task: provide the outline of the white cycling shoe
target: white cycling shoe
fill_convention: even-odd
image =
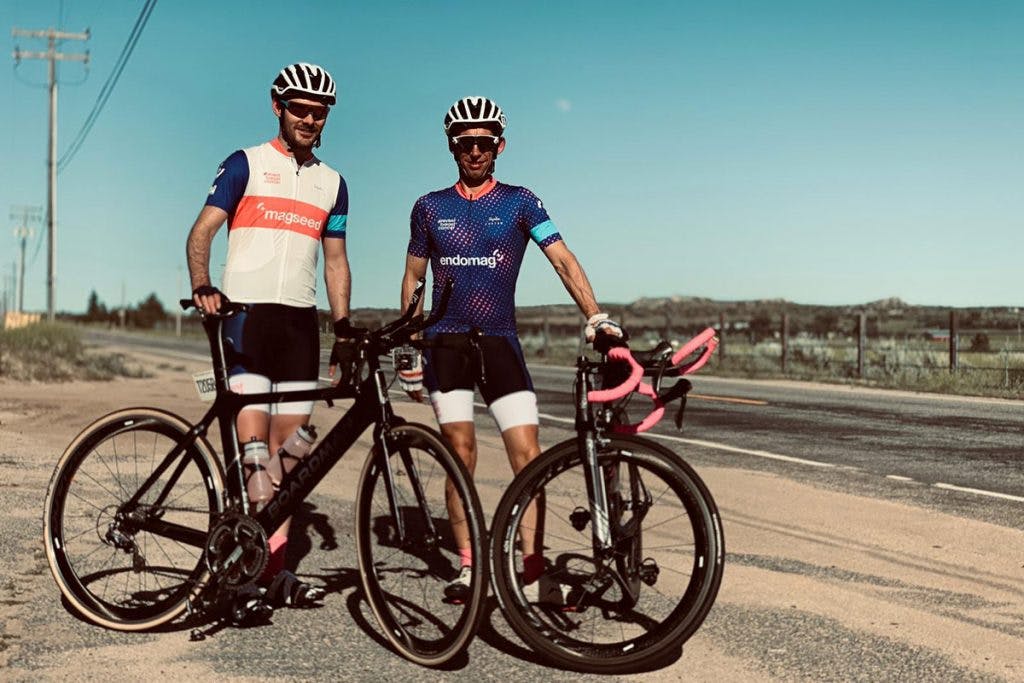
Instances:
[[[446,599],[455,604],[460,604],[466,601],[471,594],[472,566],[462,566],[459,575],[444,586],[444,595]]]

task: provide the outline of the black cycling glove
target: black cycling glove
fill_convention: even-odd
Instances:
[[[228,302],[229,300],[227,296],[217,288],[211,285],[201,285],[193,290],[192,293],[193,297],[197,296],[205,296],[220,295],[223,302]]]
[[[347,339],[340,341],[335,341],[330,355],[329,366],[338,366],[340,373],[339,383],[346,384],[351,383],[356,375],[357,366],[359,361],[359,352],[356,340]]]

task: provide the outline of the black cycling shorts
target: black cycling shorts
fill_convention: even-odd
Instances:
[[[447,392],[459,389],[472,391],[477,385],[486,404],[491,405],[495,400],[513,393],[523,391],[533,392],[533,386],[518,339],[514,336],[484,336],[479,338],[480,354],[473,349],[466,334],[443,333],[430,337],[424,351],[424,383],[428,392]]]
[[[250,373],[265,376],[272,382],[293,381],[316,381],[319,374],[319,339],[317,311],[315,307],[302,308],[278,304],[249,304],[248,312],[241,312],[223,322],[223,335],[229,376],[245,373]]]

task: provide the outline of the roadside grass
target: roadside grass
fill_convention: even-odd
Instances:
[[[846,343],[812,339],[795,339],[790,342],[785,370],[781,367],[782,349],[779,340],[767,340],[753,344],[730,337],[726,342],[725,354],[715,353],[704,372],[729,377],[786,379],[937,393],[1024,399],[1024,352],[1009,350],[986,352],[960,351],[958,371],[950,372],[948,350],[937,350],[934,344],[905,343],[901,340],[873,340],[868,346],[862,375],[858,372],[856,347]],[[587,352],[576,339],[551,339],[545,348],[541,336],[524,336],[521,341],[528,359],[548,364],[572,365],[580,352]],[[653,347],[659,340],[650,337],[631,341],[633,348],[646,349]]]
[[[763,342],[757,345],[733,344],[728,347],[724,358],[716,356],[709,365],[709,371],[722,375],[756,378],[783,378],[938,393],[1024,399],[1024,353],[996,352],[992,353],[960,352],[957,371],[950,371],[948,352],[891,343],[874,343],[867,350],[862,374],[859,370],[855,348],[807,340],[791,342],[784,372],[781,360],[781,345],[777,342]]]
[[[0,379],[10,379],[19,381],[64,382],[78,379],[93,380],[111,380],[117,377],[139,378],[149,376],[141,366],[131,362],[122,354],[91,351],[84,345],[76,328],[63,324],[40,323],[10,330],[0,330]]]

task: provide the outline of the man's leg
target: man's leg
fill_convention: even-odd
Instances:
[[[533,583],[544,571],[543,550],[544,522],[546,508],[544,494],[542,492],[535,497],[524,511],[520,527],[520,542],[522,547],[524,571],[524,583]],[[527,424],[507,428],[501,433],[512,469],[516,475],[541,453],[538,438],[538,424]]]
[[[478,456],[474,422],[470,421],[460,421],[440,424],[441,433],[447,440],[457,455],[466,467],[472,480],[476,466]],[[449,518],[456,543],[463,561],[464,566],[472,562],[471,556],[467,555],[471,548],[469,532],[461,502],[450,481],[446,482],[446,500]]]
[[[308,424],[313,406],[311,401],[278,403],[272,406],[269,427],[269,444],[272,454],[278,454],[283,443],[301,426]],[[275,531],[268,540],[270,548],[270,557],[267,566],[260,579],[260,583],[269,584],[285,567],[285,563],[291,518],[289,516]],[[284,381],[274,383],[273,390],[286,392],[316,388],[316,381]],[[298,463],[292,457],[279,458],[282,475],[289,473]]]
[[[270,427],[270,407],[266,404],[254,404],[245,407],[240,411],[236,420],[236,425],[239,441],[242,446],[250,441],[255,440],[267,442],[269,437]],[[271,385],[270,380],[265,376],[252,373],[241,373],[233,376],[229,379],[230,388],[234,391],[242,394],[265,393],[270,391]]]
[[[516,475],[541,453],[538,440],[539,422],[535,396],[524,367],[522,384],[508,384],[506,388],[516,389],[495,399],[490,403],[489,408],[501,433],[512,470]],[[543,547],[545,500],[542,492],[533,499],[524,511],[519,530],[519,538],[523,555],[523,573],[524,583],[529,584],[536,580],[544,571]]]

